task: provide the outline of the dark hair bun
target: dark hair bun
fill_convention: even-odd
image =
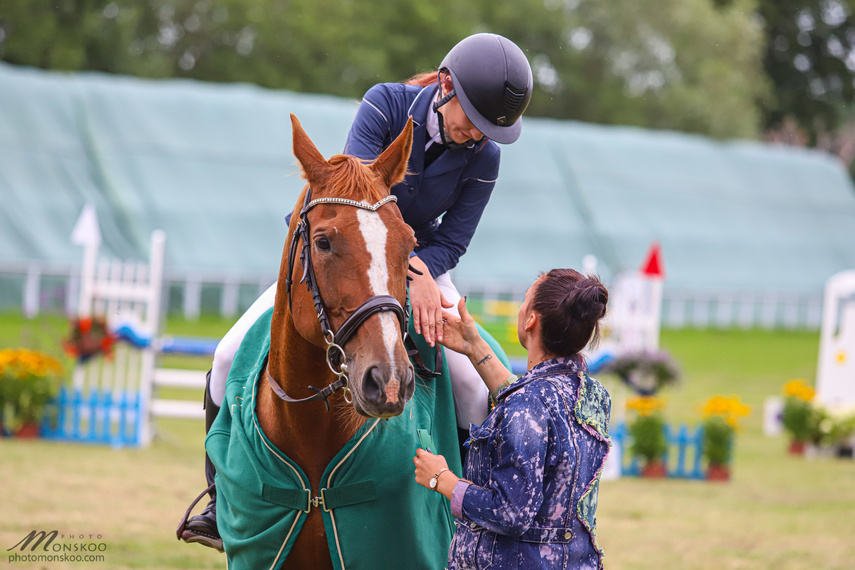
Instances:
[[[539,313],[541,318],[541,334],[544,348],[555,355],[568,356],[578,354],[592,339],[595,343],[599,335],[599,325],[607,310],[608,292],[604,285],[595,276],[585,276],[572,269],[553,269],[544,276],[534,294],[533,309]]]
[[[604,317],[608,298],[607,290],[600,282],[590,279],[584,279],[578,283],[577,287],[568,292],[562,303],[564,310],[573,318],[585,322],[594,322]]]
[[[579,292],[578,304],[582,305],[582,319],[590,321],[595,321],[600,319],[605,315],[608,296],[606,289],[601,283],[586,279],[581,285]]]

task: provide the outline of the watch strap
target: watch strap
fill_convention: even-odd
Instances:
[[[450,470],[448,467],[442,469],[433,476],[430,481],[430,488],[434,490],[436,490],[436,489],[438,485],[439,476],[443,473]]]

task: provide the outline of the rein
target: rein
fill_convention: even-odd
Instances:
[[[337,376],[337,380],[322,389],[309,386],[316,393],[312,396],[298,399],[288,396],[277,381],[268,373],[268,382],[276,395],[284,401],[293,403],[323,400],[328,411],[330,407],[328,398],[339,389],[345,390],[345,401],[352,403],[347,375],[349,371],[345,359],[343,347],[353,336],[362,324],[373,314],[386,311],[392,311],[398,318],[405,344],[408,338],[409,297],[408,292],[404,308],[392,295],[377,295],[369,298],[350,315],[336,332],[332,331],[318,287],[311,256],[311,245],[307,215],[311,209],[320,204],[330,204],[345,205],[376,212],[379,208],[388,203],[397,201],[397,197],[391,194],[372,205],[353,200],[333,197],[311,199],[311,186],[306,192],[298,223],[295,229],[289,249],[288,270],[285,283],[288,296],[289,310],[293,316],[291,298],[291,291],[293,283],[292,275],[297,254],[298,240],[303,242],[300,257],[303,273],[300,283],[305,283],[312,296],[317,316],[326,346],[326,362],[332,372]]]

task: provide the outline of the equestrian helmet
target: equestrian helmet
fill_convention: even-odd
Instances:
[[[500,35],[489,33],[478,33],[465,38],[450,50],[440,65],[440,71],[445,70],[451,75],[456,95],[467,117],[480,132],[496,142],[507,144],[515,142],[520,135],[522,126],[521,116],[530,102],[533,86],[532,70],[522,50],[512,41]]]

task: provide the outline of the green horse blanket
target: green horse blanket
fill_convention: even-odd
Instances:
[[[270,347],[271,308],[250,329],[236,355],[226,385],[223,407],[207,436],[206,449],[217,470],[216,479],[218,524],[231,570],[281,568],[311,508],[322,510],[330,553],[336,570],[389,568],[438,569],[445,566],[454,527],[448,501],[442,495],[415,484],[412,460],[417,448],[431,441],[434,452],[445,456],[453,472],[462,473],[450,378],[444,364],[442,376],[432,380],[417,380],[416,392],[401,415],[387,420],[369,419],[328,465],[322,477],[321,489],[313,489],[300,467],[276,448],[262,432],[256,414],[255,398]],[[434,361],[435,353],[419,335],[413,335],[426,363]],[[500,347],[490,338],[496,352],[508,363]],[[312,437],[309,432],[294,437]]]

